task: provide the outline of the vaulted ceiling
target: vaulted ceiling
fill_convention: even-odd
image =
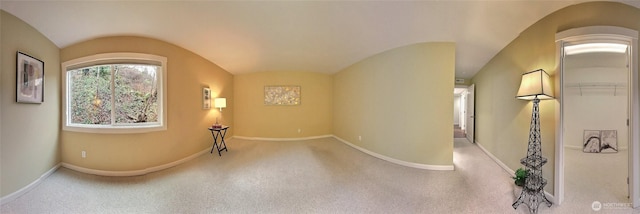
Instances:
[[[196,53],[234,74],[267,71],[300,71],[334,73],[365,58],[396,47],[423,42],[456,42],[456,77],[470,78],[498,52],[528,27],[545,16],[561,8],[590,0],[513,0],[411,1],[159,1],[13,1],[1,0],[0,8],[16,16],[33,26],[61,48],[83,41],[105,36],[130,35],[150,37],[173,43]],[[616,0],[640,8],[640,0]]]

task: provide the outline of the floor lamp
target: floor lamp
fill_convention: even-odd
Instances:
[[[527,156],[519,161],[525,166],[528,171],[528,175],[525,181],[523,189],[520,195],[512,205],[515,210],[522,202],[528,206],[531,213],[537,213],[538,205],[544,202],[549,208],[553,203],[547,199],[544,193],[544,187],[548,182],[542,177],[542,166],[547,163],[547,159],[542,156],[541,147],[540,121],[539,116],[539,103],[541,99],[553,99],[549,76],[543,69],[540,69],[523,74],[521,84],[516,99],[533,100],[532,118],[531,121],[527,152]]]

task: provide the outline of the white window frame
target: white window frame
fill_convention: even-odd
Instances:
[[[106,53],[102,54],[97,54],[67,61],[62,63],[62,85],[63,115],[62,119],[63,130],[67,131],[93,133],[142,133],[158,131],[163,131],[167,129],[167,103],[166,82],[167,59],[166,57],[149,54],[137,53]],[[70,99],[69,94],[70,88],[68,72],[76,68],[102,64],[129,63],[134,63],[137,62],[144,62],[159,65],[161,70],[157,72],[158,86],[158,102],[161,107],[158,111],[158,122],[139,124],[98,125],[88,124],[72,124],[70,117]]]

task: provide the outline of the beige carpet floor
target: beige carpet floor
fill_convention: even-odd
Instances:
[[[630,206],[629,203],[626,179],[628,174],[628,150],[624,150],[617,153],[585,153],[580,150],[567,148],[565,151],[565,203],[572,204],[591,204],[596,201],[613,205]],[[582,210],[588,211],[592,211],[591,207],[587,207]]]
[[[527,213],[526,207],[522,206],[515,210],[510,206],[514,200],[511,177],[477,147],[463,139],[455,139],[454,162],[456,169],[452,171],[433,171],[404,167],[375,158],[352,148],[332,138],[290,142],[268,142],[233,139],[228,142],[229,152],[223,152],[223,157],[207,154],[181,165],[162,171],[134,177],[108,177],[89,175],[61,168],[28,193],[2,206],[0,213]],[[573,202],[550,208],[541,205],[540,213],[582,213],[592,205]],[[632,209],[618,210],[604,210],[599,213],[617,212],[630,213]]]

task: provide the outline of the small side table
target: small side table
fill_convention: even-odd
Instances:
[[[229,127],[230,126],[222,126],[221,128],[217,128],[209,127],[208,130],[210,130],[212,134],[213,138],[213,144],[212,149],[210,153],[213,153],[214,149],[217,149],[219,156],[221,156],[221,151],[223,151],[223,150],[228,152],[226,144],[224,138]],[[220,143],[217,142],[220,141]]]

